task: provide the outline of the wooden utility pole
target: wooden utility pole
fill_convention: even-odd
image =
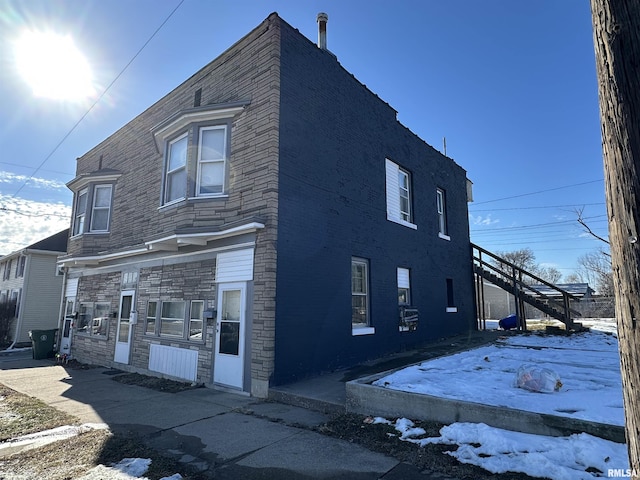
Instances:
[[[621,367],[625,413],[625,423],[630,463],[631,468],[640,473],[640,214],[640,2],[636,0],[591,0],[591,6],[599,95],[609,232]]]

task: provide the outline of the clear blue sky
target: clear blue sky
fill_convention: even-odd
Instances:
[[[573,211],[582,208],[592,230],[605,237],[607,232],[600,131],[590,12],[588,1],[428,0],[349,0],[266,1],[262,0],[108,0],[39,0],[0,2],[0,255],[8,253],[68,226],[72,196],[64,185],[75,176],[75,160],[231,46],[274,11],[314,42],[317,37],[316,13],[328,12],[328,46],[343,66],[398,111],[398,120],[440,151],[446,136],[447,154],[465,169],[474,184],[475,201],[469,205],[472,241],[492,251],[510,251],[528,247],[534,251],[538,262],[572,274],[578,256],[606,245],[584,234]],[[53,100],[35,95],[16,69],[15,41],[24,30],[49,30],[70,36],[90,64],[94,77],[95,94],[78,101]],[[71,134],[71,130],[110,84],[109,89]],[[176,11],[150,41],[153,34],[178,6]]]

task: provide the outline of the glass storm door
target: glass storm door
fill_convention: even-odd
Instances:
[[[74,299],[67,297],[65,303],[65,308],[63,324],[63,328],[60,340],[60,353],[70,355],[71,337],[71,329],[74,319]]]
[[[244,283],[220,285],[218,305],[218,317],[216,325],[216,335],[214,369],[213,379],[215,383],[241,389],[243,388],[244,361],[245,333],[245,305],[246,289]]]
[[[131,290],[127,291],[123,291],[121,295],[115,348],[114,361],[119,363],[128,364],[130,356],[130,347],[132,335],[132,312],[134,308],[134,299],[135,291]]]

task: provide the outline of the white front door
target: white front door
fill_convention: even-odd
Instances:
[[[218,300],[218,316],[216,324],[216,334],[213,383],[243,389],[244,360],[245,334],[246,283],[230,283],[220,285]]]
[[[128,290],[121,293],[115,348],[114,361],[119,363],[128,364],[130,356],[130,347],[132,335],[132,327],[135,322],[135,304],[134,300],[135,294],[135,290]]]

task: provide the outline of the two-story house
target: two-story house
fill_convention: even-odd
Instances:
[[[66,343],[79,361],[232,388],[265,398],[270,385],[285,383],[475,328],[475,306],[467,207],[467,173],[398,122],[395,111],[349,73],[330,52],[307,39],[274,13],[228,50],[78,160],[76,177],[67,185],[74,192],[74,209],[67,255],[58,261],[66,271]],[[412,308],[403,322],[398,315],[404,305]]]
[[[57,257],[66,253],[69,231],[65,230],[0,258],[0,304],[8,301],[15,305],[15,317],[11,322],[8,334],[8,340],[12,346],[30,344],[29,330],[46,330],[58,328],[60,302],[63,286],[63,277],[60,273],[57,266]]]

